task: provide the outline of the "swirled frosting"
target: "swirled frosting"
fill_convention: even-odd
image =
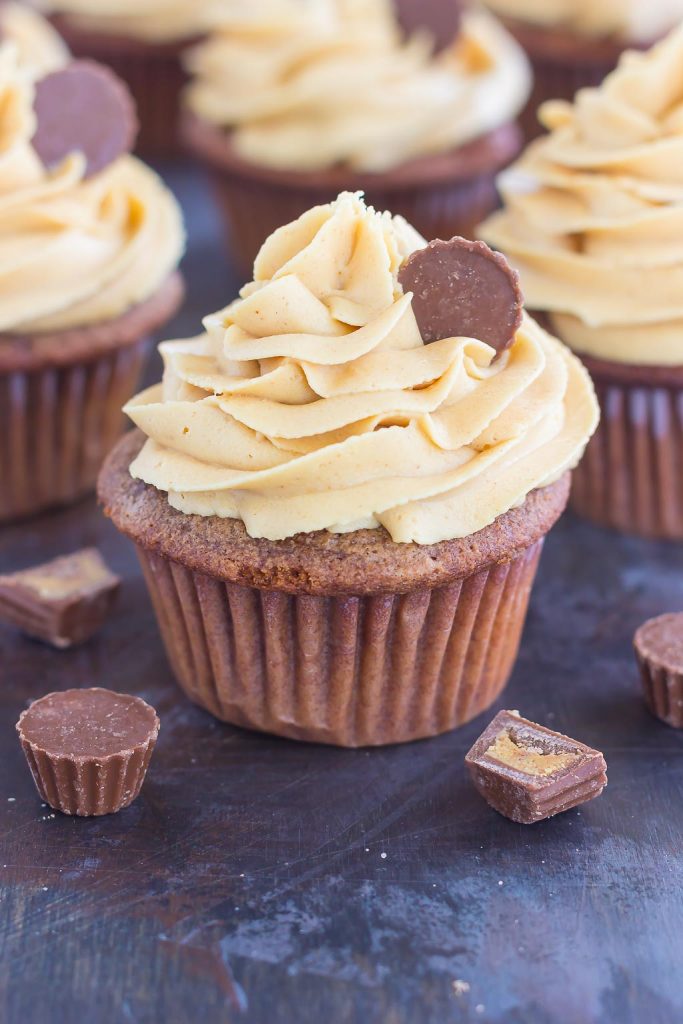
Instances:
[[[132,475],[168,493],[170,505],[187,513],[242,519],[250,536],[274,539],[325,529],[336,532],[384,526],[395,542],[431,543],[472,534],[518,503],[533,489],[552,482],[577,462],[598,418],[595,397],[586,371],[568,351],[527,316],[511,347],[494,362],[495,350],[474,338],[454,337],[423,345],[413,311],[411,293],[404,294],[396,276],[405,256],[426,243],[405,221],[367,208],[359,195],[344,193],[333,204],[317,207],[273,234],[264,244],[255,262],[254,279],[231,305],[205,320],[205,333],[198,338],[161,345],[165,368],[163,383],[140,394],[126,406],[126,412],[149,438],[131,467]]]
[[[551,132],[530,146],[516,166],[501,176],[500,184],[506,207],[481,226],[482,237],[503,251],[520,273],[528,307],[548,312],[558,334],[579,352],[613,361],[646,365],[683,364],[683,26],[647,53],[628,53],[599,89],[580,90],[574,105],[558,101],[543,105],[540,117]]]
[[[0,39],[13,42],[17,48],[19,62],[23,69],[35,78],[39,78],[65,65],[69,58],[68,50],[61,38],[48,22],[37,13],[24,5],[11,0],[0,7]]]
[[[247,5],[253,0],[32,0],[44,13],[64,15],[74,27],[85,31],[129,38],[151,43],[170,43],[196,39],[218,24],[236,2]]]
[[[0,102],[3,112],[0,135],[0,333],[31,334],[79,327],[115,318],[153,295],[179,262],[185,241],[180,212],[175,200],[157,176],[136,158],[123,156],[93,178],[85,179],[85,160],[81,153],[74,153],[52,172],[45,169],[30,143],[36,127],[33,106],[34,87],[28,74],[18,67],[16,46],[7,42],[0,47]]]
[[[538,26],[562,28],[592,37],[603,37],[614,36],[628,42],[651,43],[675,26],[683,17],[683,0],[486,0],[487,6],[500,16],[516,19]]]
[[[305,171],[342,164],[356,170],[383,171],[413,158],[448,151],[483,135],[514,119],[527,98],[531,79],[522,50],[492,17],[482,12],[467,12],[458,41],[434,58],[428,37],[418,34],[405,42],[398,28],[390,0],[260,0],[252,6],[236,4],[221,29],[188,55],[187,62],[194,79],[186,94],[189,108],[204,121],[230,130],[235,150],[245,159],[264,166]]]

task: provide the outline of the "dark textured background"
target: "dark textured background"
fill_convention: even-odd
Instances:
[[[683,1020],[683,736],[650,718],[642,703],[629,641],[635,625],[652,614],[683,608],[682,549],[622,539],[565,518],[547,543],[520,659],[503,704],[606,751],[610,783],[600,800],[529,829],[499,818],[477,797],[463,773],[463,755],[494,712],[452,735],[400,748],[347,752],[270,739],[221,725],[185,701],[172,682],[132,550],[88,501],[66,512],[0,531],[0,568],[21,567],[88,544],[96,544],[126,581],[119,610],[99,637],[80,649],[59,654],[0,627],[0,1018],[4,1024],[158,1024],[328,1024],[342,1022],[548,1024],[677,1024]],[[55,815],[38,800],[13,730],[26,703],[52,689],[95,684],[140,694],[156,706],[163,722],[160,740],[141,798],[115,817],[82,821]],[[197,333],[201,316],[234,298],[235,284],[226,267],[217,221],[201,178],[179,167],[170,176],[185,205],[192,237],[185,266],[190,288],[188,307],[166,336]]]

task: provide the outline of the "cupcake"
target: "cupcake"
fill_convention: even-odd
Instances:
[[[75,500],[93,488],[101,461],[124,427],[119,407],[134,391],[149,347],[148,336],[175,312],[183,292],[176,268],[185,243],[179,207],[158,176],[124,150],[134,137],[134,108],[124,85],[105,68],[78,61],[36,82],[18,63],[18,48],[8,41],[0,46],[0,85],[3,143],[0,159],[0,231],[2,254],[0,269],[0,522],[14,519]]]
[[[34,78],[39,78],[65,65],[70,59],[68,49],[55,29],[38,13],[20,3],[10,0],[0,5],[0,38],[5,41],[12,41],[17,48],[19,65]]]
[[[529,307],[543,314],[550,329],[579,354],[595,380],[603,411],[601,424],[574,479],[573,505],[581,515],[621,531],[659,538],[683,539],[683,26],[647,53],[628,52],[600,89],[582,90],[573,106],[561,101],[544,105],[540,114],[552,133],[531,145],[515,168],[501,178],[505,208],[482,226],[481,236],[504,252],[520,273]]]
[[[216,24],[226,6],[236,0],[72,0],[35,0],[35,5],[50,17],[76,57],[95,59],[107,64],[127,83],[135,98],[140,122],[139,149],[146,157],[171,156],[177,149],[178,97],[186,80],[180,59],[184,48],[197,43],[212,25]]]
[[[683,19],[683,0],[612,0],[608,4],[592,0],[486,0],[487,5],[502,21],[505,26],[525,50],[532,64],[534,83],[531,95],[522,115],[522,125],[528,139],[535,138],[542,130],[537,114],[539,106],[548,99],[572,99],[580,88],[600,85],[604,78],[615,68],[621,54],[628,48],[647,49]]]
[[[125,409],[139,429],[120,442],[103,467],[98,490],[107,515],[136,544],[173,671],[189,698],[227,722],[284,736],[345,746],[387,744],[435,735],[467,721],[488,707],[502,689],[513,666],[543,539],[566,505],[569,474],[595,425],[597,407],[589,379],[579,361],[529,317],[516,316],[516,279],[503,260],[481,244],[457,239],[428,245],[402,218],[378,213],[348,192],[276,231],[263,245],[241,297],[207,320],[199,338],[163,344],[164,381],[133,399]]]
[[[395,8],[390,0],[263,0],[254,6],[234,4],[222,27],[189,54],[186,63],[193,79],[186,93],[183,133],[188,146],[211,170],[230,231],[234,254],[246,273],[267,235],[315,205],[331,201],[341,190],[365,190],[369,202],[404,216],[428,238],[470,234],[474,226],[496,203],[495,176],[519,151],[520,133],[514,121],[528,94],[531,76],[522,50],[489,14],[471,10],[460,19],[454,3],[445,35],[443,26],[404,31],[397,16],[407,7],[404,0]]]

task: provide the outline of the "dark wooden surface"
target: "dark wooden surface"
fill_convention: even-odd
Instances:
[[[181,1024],[316,1024],[330,1022],[553,1024],[676,1024],[683,1019],[683,736],[652,719],[642,704],[629,642],[635,626],[651,614],[683,608],[683,553],[679,547],[624,540],[566,518],[547,543],[520,659],[502,704],[605,750],[611,783],[599,801],[528,829],[499,818],[477,796],[464,775],[463,756],[490,716],[443,738],[399,748],[352,752],[306,746],[246,733],[218,723],[183,699],[169,674],[141,577],[130,548],[88,501],[68,511],[0,531],[0,567],[17,568],[92,543],[126,579],[119,610],[99,637],[79,650],[59,654],[0,627],[0,882],[0,1019],[4,1023]],[[163,722],[160,740],[142,796],[129,810],[105,819],[71,820],[41,806],[15,737],[14,722],[28,702],[53,689],[94,684],[140,694],[156,706]],[[213,211],[201,179],[180,168],[170,176],[190,216],[189,305],[169,335],[197,332],[199,317],[233,298],[235,283],[226,267]]]

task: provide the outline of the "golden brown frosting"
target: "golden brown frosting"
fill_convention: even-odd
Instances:
[[[254,0],[34,0],[35,5],[46,13],[66,16],[73,25],[81,30],[108,35],[126,37],[152,43],[169,43],[196,39],[218,24],[228,11],[237,3],[249,5]]]
[[[57,32],[40,14],[21,4],[9,1],[0,6],[0,37],[5,41],[12,41],[18,49],[18,59],[22,68],[33,77],[37,79],[63,66],[69,59],[68,49]]]
[[[81,153],[74,153],[52,172],[45,169],[30,143],[35,129],[32,81],[18,66],[16,46],[7,42],[0,47],[0,102],[4,111],[0,147],[0,332],[28,334],[85,326],[114,318],[152,296],[177,265],[184,249],[184,234],[178,204],[156,174],[135,158],[126,155],[92,178],[84,179],[85,161]]]
[[[577,351],[612,361],[649,365],[683,364],[683,26],[647,53],[628,53],[599,89],[582,89],[573,105],[557,101],[541,107],[541,118],[552,133],[531,145],[516,165],[499,179],[506,209],[492,216],[481,228],[482,237],[503,251],[520,273],[528,307],[548,312],[559,335]]]
[[[426,243],[405,221],[367,208],[359,195],[343,193],[334,203],[314,208],[270,236],[255,261],[254,279],[226,309],[205,319],[205,333],[198,338],[161,345],[165,368],[163,383],[134,398],[124,410],[149,438],[131,467],[132,475],[168,493],[171,505],[185,512],[242,519],[250,536],[276,539],[323,529],[340,532],[383,525],[396,542],[432,543],[474,533],[576,464],[597,422],[597,404],[587,373],[568,351],[527,316],[510,349],[494,361],[495,351],[478,339],[454,337],[423,345],[412,308],[411,293],[404,294],[396,276],[405,257]]]
[[[535,25],[561,28],[592,37],[615,36],[627,42],[651,43],[676,25],[683,17],[683,0],[486,0],[486,4],[499,16],[521,20]]]
[[[524,104],[531,86],[528,65],[520,48],[489,14],[471,11],[464,16],[462,32],[455,44],[434,58],[428,37],[418,34],[406,42],[398,29],[391,0],[262,0],[253,5],[236,5],[220,30],[188,55],[187,64],[195,78],[186,95],[189,108],[204,121],[232,130],[232,140],[240,157],[260,165],[304,171],[342,164],[357,170],[383,171],[413,158],[452,150],[513,120]]]

